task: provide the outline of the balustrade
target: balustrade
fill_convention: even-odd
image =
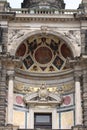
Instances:
[[[42,14],[46,15],[44,14],[49,15],[49,14],[52,15],[52,14],[55,15],[59,15],[57,14],[61,15],[65,14],[63,15],[67,14],[66,15],[76,14],[74,13],[81,14],[82,12],[82,10],[78,9],[59,9],[61,10],[53,9],[35,9],[29,8],[31,9],[23,8],[10,8],[4,11],[11,12],[16,12],[16,14],[32,14],[30,15],[35,14],[33,15],[37,14],[35,15],[39,14],[43,15]]]

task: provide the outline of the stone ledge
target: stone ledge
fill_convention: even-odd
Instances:
[[[18,130],[19,127],[17,126],[8,125],[6,126],[0,126],[0,130]]]
[[[75,125],[77,126],[73,126],[71,130],[87,130],[87,126],[81,125]]]

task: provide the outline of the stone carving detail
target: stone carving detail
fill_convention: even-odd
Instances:
[[[37,104],[37,105],[41,104],[42,105],[46,104],[49,105],[53,104],[58,105],[62,103],[63,99],[60,92],[58,91],[55,92],[55,93],[48,90],[46,86],[43,84],[42,85],[36,92],[33,92],[29,94],[27,94],[24,98],[25,103],[29,105],[33,104]]]
[[[14,87],[15,92],[26,94],[31,94],[29,93],[37,92],[40,88],[38,85],[36,88],[34,83],[30,88],[30,84],[26,84],[19,82],[15,82],[15,89]],[[50,87],[49,87],[46,89],[50,92],[56,93],[56,94],[60,92],[61,94],[62,90],[64,94],[65,93],[69,92],[74,91],[73,89],[75,88],[73,87],[74,85],[73,81],[72,83],[64,84],[60,86]]]
[[[26,31],[27,30],[14,29],[13,30],[9,30],[9,36],[8,34],[9,38],[8,36],[9,42],[9,44],[13,42],[13,41],[18,39],[22,37],[23,35],[24,37],[24,35]]]
[[[49,29],[48,26],[41,26],[41,29],[42,33],[46,33],[48,30]]]
[[[64,34],[74,45],[75,43],[80,46],[81,44],[81,40],[80,31],[74,30],[75,31],[72,30],[67,31],[69,32],[64,32]]]
[[[43,84],[40,89],[38,93],[39,94],[39,98],[41,101],[45,101],[47,99],[49,92],[47,89],[44,85],[45,84]]]

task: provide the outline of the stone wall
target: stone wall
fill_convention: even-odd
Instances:
[[[1,65],[0,68],[1,66],[0,71],[0,126],[4,126],[5,124],[6,108],[6,70],[4,66],[2,67]]]
[[[7,50],[7,42],[8,38],[7,40],[8,34],[8,29],[6,28],[1,28],[0,30],[0,34],[2,35],[0,35],[2,39],[1,39],[0,43],[2,48],[2,52],[0,54],[0,126],[5,126],[6,120],[5,122],[6,116],[6,94],[7,96],[6,91],[6,69],[5,62],[4,64],[2,60],[4,56],[5,55],[1,56],[3,55],[1,54],[5,54]]]
[[[2,49],[3,53],[6,53],[7,52],[7,48],[8,36],[8,28],[2,28]]]
[[[6,126],[4,127],[0,127],[0,130],[18,130],[18,126]]]
[[[83,103],[82,101],[83,109],[83,124],[87,126],[87,71],[85,70],[84,69],[83,76]]]

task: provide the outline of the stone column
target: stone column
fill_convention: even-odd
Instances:
[[[8,71],[9,80],[8,83],[8,107],[7,116],[8,114],[7,119],[7,124],[12,125],[13,125],[13,95],[14,81],[14,71]]]
[[[76,125],[82,125],[82,112],[81,99],[81,94],[80,83],[80,79],[78,75],[76,75],[75,78],[75,115]]]
[[[8,79],[8,103],[7,116],[7,124],[12,125],[13,125],[13,95],[14,81],[14,71],[15,67],[20,65],[20,60],[18,59],[16,59],[12,57],[7,57],[6,61],[5,59],[4,62],[6,64]]]

